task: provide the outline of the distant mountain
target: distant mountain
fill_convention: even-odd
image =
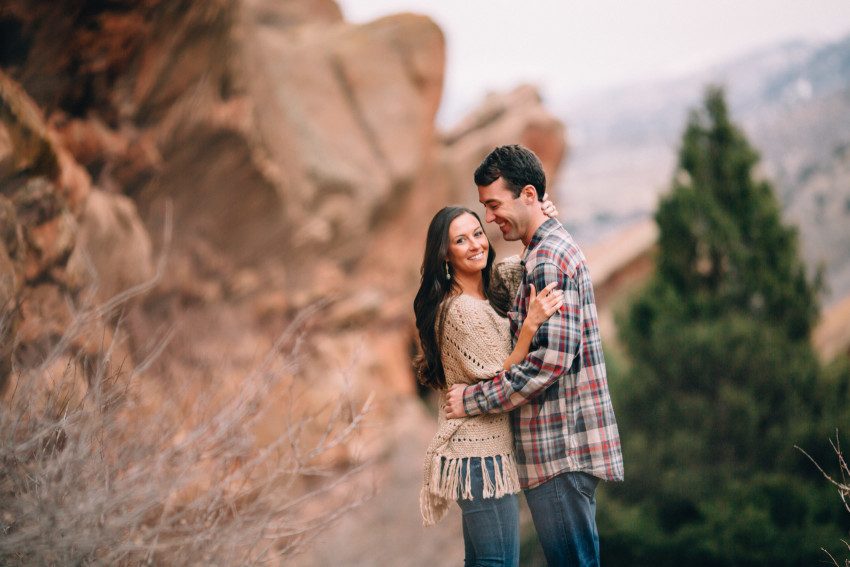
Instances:
[[[553,111],[567,123],[572,147],[564,175],[557,186],[563,219],[578,239],[592,242],[654,212],[658,196],[667,190],[676,161],[676,155],[689,110],[700,105],[707,84],[723,85],[734,121],[743,127],[751,143],[762,154],[762,172],[772,181],[785,208],[786,219],[800,227],[802,252],[813,270],[823,264],[828,285],[828,302],[850,293],[850,36],[834,43],[816,44],[797,41],[766,48],[695,74],[668,81],[622,87],[577,100],[547,101]]]

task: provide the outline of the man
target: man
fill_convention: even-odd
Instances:
[[[480,200],[486,208],[486,221],[497,224],[506,240],[521,240],[525,246],[522,280],[510,317],[514,341],[526,315],[531,284],[538,290],[555,280],[564,294],[564,306],[538,329],[526,359],[492,379],[471,386],[455,385],[447,396],[447,418],[486,413],[512,412],[519,477],[549,566],[599,565],[599,549],[595,513],[595,492],[599,479],[618,481],[623,479],[623,463],[617,426],[609,394],[592,283],[584,255],[560,223],[543,215],[540,203],[545,190],[545,175],[538,157],[526,148],[514,145],[495,148],[474,172]]]

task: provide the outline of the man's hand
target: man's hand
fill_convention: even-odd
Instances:
[[[456,384],[451,386],[446,395],[446,417],[450,419],[465,417],[467,415],[464,408],[463,397],[466,386],[462,384]]]

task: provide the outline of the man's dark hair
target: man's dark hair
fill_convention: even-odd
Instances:
[[[546,179],[542,164],[538,157],[531,150],[519,145],[506,145],[495,148],[481,163],[475,171],[474,178],[476,186],[488,186],[501,177],[504,181],[505,186],[513,193],[514,198],[518,198],[523,187],[530,185],[534,186],[537,192],[538,200],[542,202],[546,189]]]

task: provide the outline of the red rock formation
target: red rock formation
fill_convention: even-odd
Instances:
[[[405,14],[358,26],[345,23],[332,0],[119,1],[84,5],[68,0],[11,0],[0,14],[0,29],[11,31],[15,48],[3,57],[0,88],[0,293],[8,306],[23,302],[12,329],[24,342],[0,352],[0,371],[31,345],[62,333],[72,323],[68,305],[103,301],[153,276],[153,256],[166,252],[165,268],[153,289],[132,307],[121,330],[133,347],[127,358],[139,357],[160,328],[175,328],[174,337],[151,368],[151,379],[171,391],[177,383],[200,396],[207,384],[201,372],[212,368],[235,388],[297,311],[321,299],[331,303],[311,325],[308,364],[295,389],[316,413],[340,392],[339,376],[355,356],[352,384],[359,401],[377,392],[377,419],[390,424],[416,391],[409,361],[413,345],[412,304],[428,221],[440,206],[460,201],[478,206],[471,178],[475,166],[494,145],[522,142],[539,153],[551,179],[556,176],[566,148],[563,126],[548,114],[531,87],[488,99],[474,115],[442,138],[434,129],[444,73],[444,38],[438,27],[426,17]],[[366,440],[334,456],[343,461],[380,453],[399,440],[372,428]],[[270,436],[281,427],[279,415],[257,426]],[[105,320],[96,333],[111,340],[116,330]]]
[[[546,113],[536,92],[530,86],[486,100],[482,108],[440,140],[433,123],[440,100],[444,67],[444,40],[439,28],[426,18],[409,14],[385,18],[362,26],[346,25],[332,1],[294,2],[215,0],[211,2],[115,2],[88,8],[69,1],[12,2],[2,16],[18,47],[3,63],[5,71],[37,102],[22,114],[44,113],[29,139],[16,133],[15,120],[6,120],[3,139],[14,139],[15,151],[2,159],[4,178],[31,176],[42,142],[56,165],[51,176],[65,202],[54,204],[50,218],[20,221],[29,242],[23,269],[30,281],[50,272],[69,293],[97,280],[102,300],[151,275],[151,251],[162,247],[167,209],[173,216],[173,235],[168,244],[169,266],[148,303],[157,315],[151,322],[137,322],[137,330],[172,323],[186,301],[213,312],[218,301],[248,302],[259,329],[320,298],[335,294],[340,300],[327,332],[344,335],[353,321],[375,321],[375,341],[404,345],[412,336],[410,309],[427,221],[440,206],[460,200],[475,203],[469,180],[476,164],[496,144],[521,142],[535,149],[553,178],[565,152],[563,126]],[[394,391],[408,395],[412,378],[405,358],[378,356],[366,380],[376,388],[391,382]],[[131,197],[145,226],[134,220],[134,205],[117,193]],[[48,202],[34,189],[33,203]]]
[[[549,185],[553,187],[567,152],[567,146],[564,125],[547,111],[536,88],[530,85],[523,85],[508,93],[492,93],[477,108],[443,136],[444,143],[441,154],[450,190],[448,202],[463,204],[475,210],[483,210],[478,202],[472,177],[475,169],[484,157],[496,146],[506,144],[521,144],[533,150],[542,161]],[[518,253],[522,247],[515,243],[504,243],[499,231],[488,225],[487,233],[501,255]]]
[[[600,328],[606,340],[614,340],[616,336],[616,327],[614,321],[614,311],[624,299],[628,299],[631,293],[642,286],[655,269],[655,255],[658,232],[658,227],[654,220],[646,219],[635,223],[616,234],[586,249],[585,253],[594,283],[594,290],[598,308]]]
[[[845,356],[850,357],[850,296],[846,296],[823,310],[821,318],[812,335],[813,344],[823,360],[828,361],[838,356]]]
[[[0,272],[4,275],[0,290],[2,306],[3,348],[0,352],[0,393],[4,389],[11,369],[15,343],[21,354],[20,363],[38,363],[38,359],[70,326],[71,318],[65,296],[74,296],[89,288],[102,300],[152,277],[150,243],[134,205],[124,197],[93,192],[88,174],[73,158],[50,127],[46,125],[38,108],[20,86],[0,71],[0,129],[8,140],[12,158],[0,181],[4,240],[0,246]],[[84,347],[79,343],[74,343],[76,350]]]

